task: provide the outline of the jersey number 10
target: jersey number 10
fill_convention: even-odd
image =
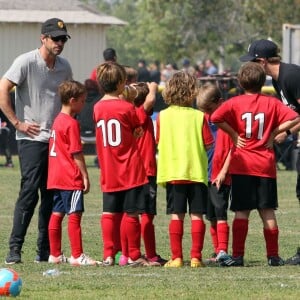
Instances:
[[[106,122],[104,121],[106,120],[101,120],[97,122],[97,128],[100,128],[102,133],[103,142],[103,146],[106,147],[109,145],[114,147],[120,145],[121,141],[121,127],[120,122],[116,119],[111,119]]]

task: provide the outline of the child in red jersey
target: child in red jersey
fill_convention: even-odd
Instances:
[[[210,122],[210,116],[223,102],[219,88],[215,84],[207,83],[200,86],[197,98],[197,107],[204,112],[210,126],[215,137],[215,146],[208,150],[209,173],[208,194],[208,198],[206,218],[210,221],[210,232],[214,248],[214,255],[208,262],[214,261],[215,262],[219,260],[222,256],[227,255],[229,235],[229,227],[227,221],[227,214],[230,191],[231,181],[230,175],[228,173],[230,157],[230,152],[233,145],[230,136],[221,130],[213,129],[217,126]]]
[[[181,71],[174,74],[167,83],[163,93],[164,100],[169,107],[161,111],[158,116],[157,123],[158,159],[157,184],[166,185],[167,213],[171,215],[169,230],[170,246],[172,255],[171,259],[163,266],[168,267],[183,267],[183,253],[182,244],[184,224],[184,219],[187,212],[187,205],[189,208],[189,213],[191,220],[191,235],[192,243],[190,253],[190,267],[205,267],[202,261],[202,254],[205,232],[205,224],[202,215],[206,213],[207,191],[207,157],[206,150],[212,145],[214,141],[207,122],[204,117],[204,113],[192,107],[194,101],[196,97],[198,89],[197,79],[193,76],[185,72]]]
[[[105,93],[99,102],[94,107],[94,121],[96,125],[96,146],[98,158],[101,166],[101,187],[103,194],[103,213],[101,219],[101,224],[103,243],[103,266],[113,266],[116,252],[114,239],[114,234],[119,230],[115,229],[120,225],[116,219],[116,214],[125,213],[122,219],[121,227],[125,228],[125,233],[128,243],[129,254],[128,264],[133,266],[140,265],[146,266],[150,264],[142,257],[140,249],[141,235],[141,228],[139,218],[139,214],[145,212],[144,201],[144,185],[148,183],[147,175],[144,167],[142,158],[139,152],[136,140],[136,135],[140,134],[140,123],[134,106],[120,97],[125,87],[126,79],[126,73],[124,67],[116,63],[111,62],[102,64],[97,68],[97,78]]]
[[[157,189],[156,178],[156,147],[153,124],[152,120],[150,116],[152,113],[156,95],[157,88],[157,84],[153,82],[149,83],[142,83],[133,83],[129,86],[127,86],[124,92],[126,99],[135,105],[139,119],[140,119],[143,131],[142,136],[137,139],[138,147],[144,163],[149,182],[145,187],[145,200],[146,208],[145,212],[141,214],[141,234],[144,242],[146,257],[151,266],[162,266],[167,262],[156,253],[155,228],[153,223],[154,217],[157,213],[156,206]],[[123,255],[120,264],[124,261]],[[126,249],[122,254],[126,253]]]
[[[219,127],[230,135],[236,146],[232,148],[229,169],[232,179],[232,200],[230,209],[235,212],[232,228],[232,255],[220,260],[221,266],[244,266],[245,243],[248,231],[248,221],[251,210],[257,209],[263,224],[263,232],[265,240],[267,261],[269,266],[282,266],[284,262],[279,255],[278,237],[279,231],[275,214],[278,204],[276,173],[276,161],[273,146],[273,141],[276,134],[283,132],[299,123],[299,115],[281,102],[277,98],[264,95],[260,93],[266,77],[263,67],[255,62],[249,62],[242,66],[238,74],[238,79],[241,86],[245,91],[244,95],[234,97],[226,101],[212,114],[211,119]]]
[[[86,167],[81,143],[79,122],[74,118],[82,109],[85,103],[86,93],[85,86],[76,81],[66,81],[60,84],[59,89],[62,105],[61,111],[55,119],[51,131],[51,136],[49,142],[49,163],[47,189],[54,189],[54,194],[53,211],[50,220],[48,229],[49,233],[50,249],[49,263],[58,263],[67,262],[66,258],[62,252],[61,248],[62,232],[62,222],[65,214],[68,214],[68,233],[71,249],[71,256],[68,262],[72,265],[95,265],[98,263],[83,253],[81,227],[81,219],[84,208],[83,194],[89,192],[90,184],[88,174]]]

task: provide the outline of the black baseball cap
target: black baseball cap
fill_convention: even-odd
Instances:
[[[47,20],[42,24],[41,33],[41,34],[48,35],[52,37],[65,36],[66,36],[69,38],[71,38],[69,34],[67,33],[67,29],[65,24],[63,21],[63,20],[56,18],[52,18]]]
[[[259,40],[257,40],[251,43],[248,48],[248,53],[245,55],[240,57],[240,61],[245,62],[249,61],[253,61],[258,58],[264,58],[277,57],[278,55],[278,49],[277,45],[273,42],[269,40],[263,39]]]

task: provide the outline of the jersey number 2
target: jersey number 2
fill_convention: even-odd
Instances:
[[[56,139],[55,130],[52,130],[51,133],[51,137],[50,137],[52,140],[52,145],[50,150],[50,154],[49,155],[53,157],[56,157],[57,155],[57,153],[55,151],[55,141]]]

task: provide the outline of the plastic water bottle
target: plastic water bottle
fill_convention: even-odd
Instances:
[[[49,269],[43,272],[43,276],[51,277],[55,277],[60,275],[62,273],[57,269]]]
[[[122,254],[122,252],[120,251],[118,251],[115,256],[115,264],[118,265],[119,263],[120,258]]]

